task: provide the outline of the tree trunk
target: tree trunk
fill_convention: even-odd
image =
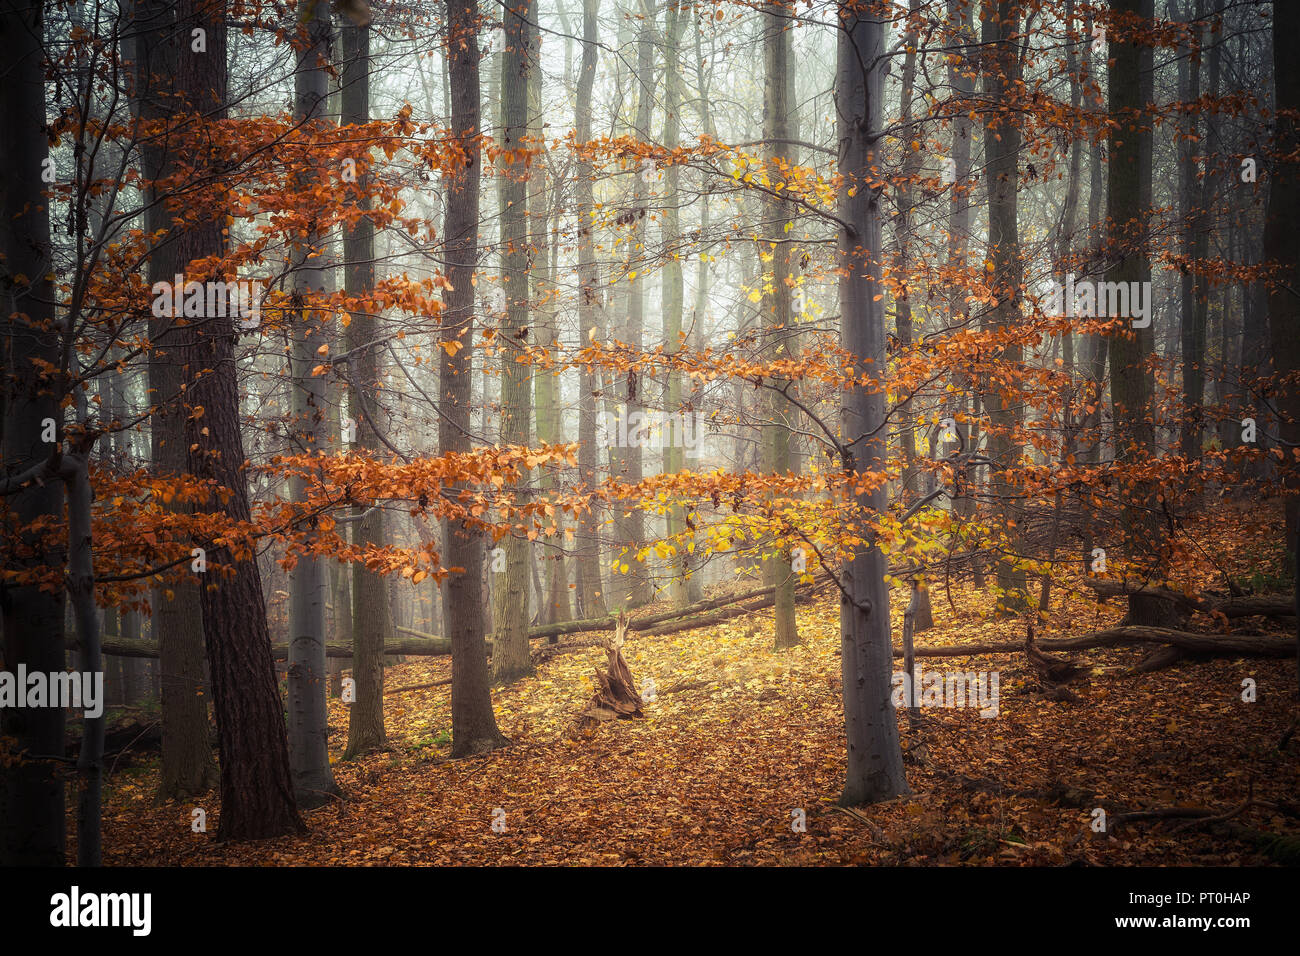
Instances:
[[[1191,112],[1185,119],[1178,150],[1180,173],[1180,211],[1182,222],[1182,251],[1187,260],[1181,273],[1180,298],[1181,367],[1183,384],[1183,414],[1188,417],[1181,425],[1180,452],[1189,461],[1200,456],[1200,416],[1202,411],[1204,380],[1202,365],[1205,347],[1205,328],[1197,323],[1204,318],[1195,301],[1202,284],[1195,276],[1198,249],[1197,228],[1205,226],[1204,217],[1197,213],[1198,196],[1195,188],[1197,172],[1195,157],[1197,151],[1199,116]],[[1184,102],[1196,102],[1200,95],[1200,47],[1194,41],[1178,60],[1179,95]],[[1198,24],[1204,13],[1204,0],[1197,0],[1195,14]],[[1200,32],[1199,26],[1192,24],[1193,36]]]
[[[1082,342],[1082,372],[1084,383],[1084,412],[1080,424],[1082,461],[1090,465],[1098,465],[1101,459],[1102,443],[1102,409],[1104,402],[1107,349],[1106,340],[1100,334],[1086,334]],[[1087,220],[1089,225],[1088,243],[1090,251],[1087,263],[1089,276],[1100,272],[1105,225],[1101,215],[1106,188],[1100,140],[1092,137],[1089,146],[1089,192]],[[1092,553],[1095,541],[1093,524],[1094,504],[1091,490],[1086,487],[1081,490],[1083,510],[1081,555],[1083,573],[1087,573],[1093,560]],[[1084,81],[1093,81],[1092,40],[1088,39],[1083,44],[1081,59]],[[1083,37],[1092,37],[1092,20],[1090,15],[1085,17]],[[1100,89],[1092,106],[1097,112],[1105,111]]]
[[[686,8],[669,4],[664,32],[665,84],[663,146],[671,151],[680,144],[680,111],[683,100],[683,82],[680,59],[680,42],[687,19]],[[684,280],[682,261],[678,254],[670,253],[663,269],[663,344],[667,354],[676,354],[683,345]],[[681,607],[689,603],[687,582],[686,505],[675,501],[668,504],[665,527],[673,550],[670,557],[669,592],[674,604]],[[677,242],[681,234],[679,207],[681,203],[679,166],[673,163],[663,171],[664,199],[660,216],[665,246],[670,247]],[[681,415],[683,423],[694,413],[685,403],[682,372],[674,369],[667,372],[663,405],[665,415]],[[678,474],[685,468],[684,428],[670,441],[668,431],[664,432],[663,473]]]
[[[599,329],[599,310],[603,302],[594,250],[594,172],[590,158],[580,155],[577,161],[575,189],[578,242],[578,316],[580,345],[586,346]],[[594,502],[580,517],[575,561],[577,598],[581,617],[603,616],[607,613],[601,577],[600,534],[602,523],[598,505]],[[597,17],[600,0],[583,0],[583,43],[576,97],[575,117],[576,139],[579,144],[589,141],[592,135],[592,91],[598,58],[597,39]],[[596,405],[597,378],[588,366],[579,368],[578,431],[578,479],[589,488],[597,482]]]
[[[80,667],[85,673],[102,675],[101,639],[94,587],[92,520],[92,493],[86,454],[68,455],[63,462],[68,473],[68,590],[74,610],[79,643]],[[104,739],[104,717],[102,711],[98,716],[84,715],[82,740],[77,765],[81,783],[78,805],[77,851],[79,867],[98,867],[101,863],[101,823]]]
[[[989,123],[985,138],[989,210],[988,257],[993,266],[991,285],[998,304],[981,321],[982,331],[1012,330],[1020,323],[1023,279],[1018,227],[1018,161],[1021,143],[1020,118],[1009,110],[1003,110]],[[1024,450],[1021,434],[1024,407],[991,378],[984,378],[981,396],[989,416],[988,456],[991,460],[990,489],[1002,518],[999,530],[1006,535],[1009,554],[997,561],[998,607],[1005,612],[1025,609],[1026,573],[1014,563],[1020,551],[1018,492],[1012,477],[1019,469]],[[1018,0],[985,1],[981,13],[984,50],[983,89],[988,101],[999,104],[1018,94],[1020,76],[1021,10]],[[1019,343],[996,349],[996,360],[1007,369],[1017,369],[1023,361],[1023,348]]]
[[[618,547],[619,572],[611,578],[611,590],[616,595],[614,603],[624,609],[636,608],[652,601],[651,583],[645,561],[638,560],[637,551],[645,541],[644,516],[640,507],[619,506],[614,513],[614,534]],[[625,275],[637,274],[628,281],[626,321],[622,338],[634,356],[643,349],[644,313],[644,244],[646,236],[646,209],[650,194],[641,166],[636,169],[631,212],[633,216],[624,267]],[[647,142],[654,95],[652,25],[654,21],[654,0],[640,0],[640,23],[636,42],[638,53],[635,75],[638,91],[636,116],[632,133],[638,139]],[[628,483],[638,483],[644,475],[642,449],[630,434],[630,442],[614,447],[614,476]],[[645,385],[633,374],[617,379],[615,401],[620,403],[622,419],[626,424],[632,414],[645,410]]]
[[[969,22],[969,3],[964,0],[947,0],[948,22],[959,32],[954,44],[959,48],[948,57],[947,77],[960,108],[952,121],[952,186],[950,197],[947,256],[949,268],[964,279],[954,284],[949,295],[949,311],[954,315],[969,314],[967,273],[971,230],[970,187],[973,125],[970,114],[974,101],[973,69],[967,50],[975,44]],[[959,428],[965,447],[972,450],[978,447],[980,408],[978,394],[973,377],[967,377],[965,384],[970,408],[969,421]],[[955,511],[968,523],[978,512],[978,471],[972,468],[965,478],[966,492],[955,501]],[[972,559],[973,583],[978,590],[985,587],[983,562],[976,556]],[[964,411],[967,401],[959,400],[958,411]]]
[[[1110,46],[1109,107],[1111,123],[1108,141],[1107,258],[1106,282],[1142,283],[1150,280],[1144,200],[1143,171],[1149,171],[1153,135],[1145,120],[1146,106],[1142,100],[1141,46],[1116,27],[1107,32]],[[1124,329],[1110,337],[1111,397],[1116,462],[1122,465],[1138,466],[1147,461],[1156,449],[1152,416],[1153,374],[1144,364],[1154,350],[1154,334],[1150,323],[1146,328]],[[1146,503],[1154,498],[1153,490],[1145,483],[1129,483],[1121,496],[1127,503],[1123,516],[1127,557],[1140,566],[1132,572],[1139,575],[1154,574],[1161,561],[1163,535],[1159,523],[1152,519]],[[1178,626],[1183,618],[1171,602],[1141,594],[1130,597],[1127,625]],[[1151,0],[1118,0],[1115,11],[1140,16]]]
[[[841,346],[855,357],[858,375],[880,376],[886,364],[886,337],[879,255],[881,248],[880,202],[873,167],[877,165],[876,144],[881,141],[884,37],[881,21],[842,5],[836,89],[839,112],[840,168],[844,178],[840,198],[842,224],[838,241],[843,265],[841,280]],[[842,680],[848,749],[846,782],[839,802],[844,805],[878,802],[910,792],[905,778],[895,711],[891,704],[892,654],[885,556],[874,543],[857,546],[842,570],[844,591],[841,604]],[[849,477],[886,470],[885,392],[861,388],[845,393],[842,423],[844,466]],[[887,511],[886,485],[879,483],[873,491],[855,496],[863,519]]]
[[[531,366],[517,360],[530,341],[529,273],[531,269],[528,227],[528,164],[522,151],[529,149],[528,93],[532,72],[538,68],[533,50],[536,40],[531,27],[535,9],[532,0],[523,0],[518,7],[505,9],[505,51],[502,61],[502,148],[514,152],[514,160],[503,164],[498,182],[501,213],[502,275],[507,294],[507,314],[496,335],[500,358],[501,405],[500,440],[502,444],[528,445],[531,398]],[[496,545],[504,549],[505,567],[494,579],[494,615],[492,677],[494,684],[507,684],[534,672],[527,637],[530,615],[529,571],[531,544],[519,531],[513,531]],[[528,491],[517,486],[513,492],[522,498]]]
[[[162,742],[158,800],[181,799],[206,793],[218,785],[219,776],[210,741],[208,697],[204,685],[204,646],[198,576],[189,573],[151,592],[151,626],[160,644],[161,723]],[[178,335],[171,316],[149,319],[148,402],[150,409],[151,460],[157,478],[182,475],[188,467],[180,401],[181,369],[176,354]],[[165,98],[174,81],[177,54],[173,5],[159,0],[136,0],[134,7],[136,37],[134,70],[136,109],[143,120],[160,121],[173,112]],[[169,282],[184,268],[174,243],[164,240],[155,247],[146,263],[146,283]],[[166,150],[152,142],[141,143],[141,162],[145,180],[152,185],[167,173],[171,164]],[[148,186],[150,202],[144,213],[146,233],[155,234],[172,226],[171,215],[158,188]],[[160,505],[182,514],[191,508],[179,499]]]
[[[205,640],[210,666],[221,763],[221,809],[218,840],[258,839],[306,831],[296,809],[289,764],[283,706],[275,678],[261,579],[255,553],[233,553],[228,546],[212,546],[207,553],[208,566],[217,565],[230,572],[210,575],[200,590]],[[191,475],[229,493],[225,498],[215,491],[201,509],[241,523],[252,520],[245,477],[234,347],[236,330],[231,316],[221,316],[185,326],[179,335],[184,385],[185,442]],[[224,118],[226,106],[226,4],[200,0],[179,0],[178,17],[181,36],[190,36],[194,28],[206,31],[206,51],[180,56],[176,74],[178,90],[186,104],[209,119]],[[186,227],[175,241],[182,264],[224,254],[224,211],[218,207],[187,211]],[[219,176],[226,157],[201,144],[193,144],[196,177]],[[195,281],[225,281],[225,276],[192,274]]]
[[[476,143],[469,142],[480,134],[479,57],[476,4],[471,0],[448,0],[447,13],[452,135],[467,145],[467,163],[449,178],[445,210],[446,276],[452,288],[444,293],[441,341],[462,346],[452,355],[444,348],[440,357],[439,385],[445,413],[439,419],[439,450],[441,454],[470,451],[469,436],[474,313],[474,290],[472,282],[479,257],[478,243],[481,155]],[[482,615],[482,536],[468,527],[444,522],[444,553],[447,566],[465,569],[447,578],[444,593],[445,634],[452,648],[452,754],[459,757],[492,750],[509,742],[498,731],[492,706]]]
[[[907,273],[911,256],[913,183],[920,172],[923,154],[920,149],[905,144],[900,180],[895,191],[897,209],[894,234],[896,252],[893,271],[895,281],[899,284],[895,293],[895,329],[900,357],[911,351],[913,338],[911,297],[907,281]],[[908,25],[903,39],[905,49],[900,98],[900,121],[904,143],[916,142],[918,146],[923,135],[919,129],[912,129],[918,42],[915,26],[920,0],[910,0]],[[910,398],[899,402],[897,410],[899,441],[903,461],[900,499],[905,506],[919,493],[916,439]]]
[[[349,709],[348,757],[384,746],[386,739],[383,711],[383,645],[394,636],[388,580],[359,562],[352,564],[352,636],[355,652],[352,672],[355,698]],[[376,317],[366,312],[352,313],[346,334],[347,348],[354,356],[348,366],[349,384],[348,407],[358,451],[374,455],[383,449],[376,430],[385,426],[378,398],[382,368],[375,342],[381,336]],[[341,121],[347,125],[369,123],[370,27],[347,22],[342,25],[343,69]],[[345,227],[343,240],[345,289],[351,295],[363,295],[374,286],[374,227],[369,218],[362,216],[352,228]],[[369,503],[360,503],[353,512],[361,517],[354,527],[354,542],[360,548],[387,544],[383,510]],[[357,157],[358,203],[368,209],[370,175],[366,158]]]
[[[68,388],[56,368],[64,366],[55,320],[49,225],[41,173],[47,160],[44,72],[45,65],[43,4],[0,4],[0,39],[16,59],[6,75],[0,103],[11,127],[0,149],[8,173],[0,190],[5,226],[0,231],[0,370],[4,371],[0,461],[8,478],[46,462],[49,469],[63,437],[63,416],[58,399]],[[64,714],[61,708],[7,708],[0,715],[0,865],[64,865],[64,792],[56,761],[63,753]],[[33,583],[0,588],[0,607],[3,611],[3,666],[11,672],[24,665],[30,670],[48,672],[64,669],[63,639],[67,623],[63,588],[51,593]],[[26,485],[7,508],[7,519],[18,534],[2,560],[9,574],[63,568],[67,555],[63,541],[47,551],[42,533],[26,531],[33,520],[63,521],[64,487],[61,481],[47,480]],[[59,423],[57,443],[47,443],[41,436],[49,420]],[[54,367],[46,374],[38,370],[42,361]]]
[[[303,554],[290,572],[288,699],[288,738],[291,773],[298,807],[313,809],[338,792],[329,762],[325,640],[326,568],[324,559]],[[310,308],[307,299],[326,294],[326,238],[313,230],[293,252],[294,263],[292,284],[298,328],[293,329],[293,426],[297,444],[304,454],[320,454],[324,449],[326,402],[326,378],[311,371],[319,363],[319,350],[326,342],[323,311]],[[295,122],[310,127],[326,121],[327,76],[323,65],[329,62],[330,16],[325,0],[303,0],[299,8],[309,15],[302,47],[298,50],[295,77]],[[307,501],[308,480],[295,476],[289,481],[292,500]],[[298,176],[299,189],[310,189],[323,169]]]
[[[769,179],[774,188],[785,179],[780,163],[789,150],[789,141],[788,65],[790,49],[787,8],[768,2],[763,9],[765,88],[763,132]],[[764,199],[764,219],[770,238],[759,243],[760,270],[763,256],[770,256],[772,265],[772,294],[767,297],[765,318],[766,358],[770,360],[789,360],[793,313],[791,292],[789,231],[794,221],[790,202],[769,196]],[[792,550],[788,546],[767,552],[764,562],[764,580],[775,592],[774,647],[779,650],[799,644],[794,597],[797,574],[793,571]],[[763,446],[765,472],[783,475],[791,470],[790,438],[791,404],[773,388],[766,391],[766,422]],[[772,385],[794,388],[795,384],[776,379]]]
[[[551,217],[550,206],[555,206],[556,233],[563,190],[548,157],[543,155],[535,158],[531,166],[527,212],[531,228],[531,246],[540,260],[533,266],[531,299],[534,309],[533,324],[536,329],[537,344],[553,354],[558,342],[557,316],[551,297],[555,287],[556,252],[548,234]],[[565,514],[557,509],[552,519],[554,528],[545,540],[540,539],[532,545],[533,556],[541,562],[543,583],[539,590],[539,623],[548,624],[567,620],[571,617],[565,544]],[[561,395],[558,375],[544,371],[534,377],[536,433],[538,443],[557,444],[563,441]],[[529,108],[529,133],[535,149],[542,143],[544,136],[542,88],[543,74],[540,65],[540,40],[538,36],[537,61],[528,78]],[[538,474],[538,486],[543,496],[548,496],[561,486],[558,469],[548,465]],[[548,190],[548,175],[556,179],[554,191]]]
[[[1264,235],[1264,258],[1277,268],[1268,285],[1267,310],[1277,388],[1278,443],[1291,457],[1300,445],[1300,385],[1295,378],[1300,366],[1300,252],[1300,177],[1300,123],[1296,119],[1300,104],[1300,67],[1285,43],[1300,34],[1300,5],[1279,2],[1274,7],[1273,49],[1276,107],[1276,125],[1270,147],[1272,173]],[[1293,493],[1286,500],[1286,544],[1293,572],[1300,566],[1300,497]],[[1290,490],[1300,488],[1300,472],[1293,456],[1289,464],[1280,468],[1283,485]],[[1297,619],[1297,657],[1300,661],[1300,615]],[[1300,587],[1296,587],[1296,607],[1300,611]]]
[[[62,422],[59,400],[66,390],[62,382],[44,380],[33,362],[60,364],[58,336],[55,330],[49,219],[41,176],[47,155],[43,3],[6,0],[0,4],[0,41],[11,63],[0,86],[0,111],[9,126],[0,141],[0,169],[6,170],[0,188],[0,297],[0,348],[4,349],[0,366],[6,373],[2,463],[6,474],[24,471],[51,455],[55,449],[40,438],[47,418]],[[64,786],[56,759],[0,760],[0,866],[64,865]],[[0,588],[0,610],[3,614],[4,667],[11,672],[24,665],[29,671],[47,673],[64,670],[64,591],[50,592],[33,583]],[[64,753],[64,711],[60,708],[11,708],[0,709],[0,734],[15,754],[60,756]],[[25,528],[38,519],[62,520],[65,489],[60,481],[48,481],[22,489],[8,505],[11,527]],[[16,548],[2,557],[7,571],[62,568],[66,555],[45,552],[39,532],[19,534]]]

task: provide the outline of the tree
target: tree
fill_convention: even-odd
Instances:
[[[884,80],[884,30],[881,20],[855,3],[841,3],[836,88],[839,117],[840,166],[844,179],[840,195],[841,311],[840,345],[853,357],[855,371],[872,380],[881,380],[887,358],[881,260],[880,187],[877,174]],[[843,569],[841,608],[842,678],[848,751],[846,782],[839,802],[845,806],[882,801],[910,792],[905,778],[896,715],[889,696],[893,663],[888,594],[884,580],[888,562],[878,545],[864,533],[865,543],[853,546]],[[882,389],[855,387],[844,395],[841,427],[843,468],[850,483],[865,479],[870,490],[849,490],[863,517],[883,514],[887,507],[885,401]]]
[[[595,212],[593,163],[588,153],[579,152],[576,165],[575,185],[578,225],[578,302],[577,306],[580,341],[584,344],[592,340],[599,328],[599,313],[603,300],[594,251]],[[601,575],[599,502],[593,501],[581,514],[575,573],[577,596],[582,617],[606,616],[606,610]],[[576,94],[575,117],[575,139],[580,144],[588,142],[592,134],[592,94],[598,57],[597,44],[597,16],[600,0],[583,0],[583,43]],[[578,429],[579,453],[578,471],[580,480],[588,487],[597,481],[596,400],[597,379],[590,366],[581,366],[579,370]]]
[[[220,840],[257,839],[305,831],[295,806],[282,702],[276,684],[260,572],[253,553],[237,553],[227,545],[214,542],[207,550],[207,564],[217,566],[200,589],[205,642],[210,664],[219,744],[222,806],[218,834]],[[211,483],[212,492],[202,511],[226,514],[235,522],[252,518],[246,483],[233,343],[236,338],[233,317],[221,314],[180,329],[178,354],[183,366],[185,437],[190,475]],[[194,43],[180,53],[176,74],[178,96],[196,118],[220,119],[226,110],[226,9],[224,0],[178,0],[178,24],[184,37],[200,30],[205,42],[199,50]],[[200,182],[208,175],[218,191],[209,208],[198,210],[176,239],[177,255],[194,281],[226,281],[224,276],[205,271],[201,263],[222,259],[224,212],[219,203],[224,160],[211,140],[191,141],[187,158]]]
[[[771,258],[772,277],[765,331],[769,344],[769,355],[774,359],[789,358],[793,320],[789,233],[794,220],[791,205],[774,191],[783,183],[782,167],[790,165],[782,157],[789,143],[788,65],[790,45],[784,8],[769,2],[763,9],[765,79],[764,128],[769,178],[775,194],[765,194],[765,217],[769,239],[760,243],[760,258]],[[775,588],[775,622],[774,647],[781,650],[799,644],[796,621],[791,550],[787,547],[768,555],[764,565],[766,583]],[[770,473],[787,473],[791,467],[790,441],[791,405],[778,388],[769,389],[766,413],[769,421],[764,438],[764,467]],[[794,389],[794,382],[777,382],[778,386]]]
[[[507,295],[506,320],[497,331],[501,376],[501,414],[500,437],[502,444],[528,445],[531,410],[531,367],[523,360],[530,322],[529,284],[530,262],[528,223],[528,113],[530,77],[536,65],[532,52],[531,24],[534,17],[532,0],[511,0],[515,5],[505,11],[505,54],[502,60],[502,144],[506,157],[499,183],[501,218],[502,273]],[[494,624],[492,672],[493,683],[509,683],[534,672],[528,640],[530,543],[519,533],[510,533],[503,542],[505,568],[494,583]]]
[[[439,447],[442,455],[470,450],[469,422],[474,315],[473,277],[478,261],[478,230],[480,185],[479,60],[476,4],[470,0],[447,0],[449,76],[451,88],[451,130],[465,157],[451,180],[446,202],[444,231],[448,265],[446,277],[451,287],[445,294],[442,320],[439,386],[445,409],[439,423]],[[481,579],[483,552],[482,536],[468,525],[448,521],[443,533],[447,567],[461,570],[447,579],[444,594],[445,633],[452,646],[452,753],[457,757],[489,751],[508,743],[497,728],[490,695],[489,676],[483,629]]]
[[[297,806],[314,809],[338,792],[329,763],[325,629],[326,581],[325,559],[311,554],[299,558],[290,573],[288,701],[288,745]],[[313,231],[294,249],[293,290],[297,324],[293,337],[293,425],[298,445],[308,454],[320,454],[326,432],[326,379],[314,372],[326,343],[325,314],[316,301],[326,293],[325,238]],[[308,128],[324,122],[331,24],[327,5],[321,0],[300,0],[299,9],[304,26],[295,74],[295,122]],[[308,483],[304,476],[291,478],[291,496],[299,502],[307,501]],[[298,175],[298,187],[309,191],[323,171],[309,167]]]
[[[204,793],[219,785],[219,776],[210,741],[208,700],[204,679],[204,648],[198,576],[189,575],[153,590],[150,601],[152,626],[160,647],[162,751],[158,798],[179,799]],[[178,399],[181,384],[180,367],[174,354],[178,331],[171,316],[149,318],[148,395],[152,413],[150,419],[151,461],[161,480],[173,480],[187,468],[184,422]],[[133,53],[135,110],[140,121],[164,126],[171,108],[166,95],[173,85],[178,53],[173,5],[157,0],[137,0],[133,7]],[[153,236],[172,227],[165,201],[169,190],[158,185],[171,175],[172,159],[161,135],[144,135],[139,147],[141,166],[151,200],[144,212],[145,231]],[[146,262],[146,283],[170,282],[183,265],[178,261],[175,244],[163,241],[154,247]],[[180,515],[192,510],[179,498],[167,506]]]
[[[42,175],[49,161],[44,66],[44,3],[6,0],[0,4],[0,41],[14,59],[0,88],[0,114],[9,118],[10,128],[0,140],[0,167],[6,171],[0,197],[4,226],[0,231],[0,330],[3,334],[3,367],[10,376],[4,395],[2,445],[5,479],[11,479],[57,456],[59,445],[42,440],[49,422],[62,424],[61,400],[67,389],[61,376],[43,371],[62,367],[51,267],[50,227]],[[64,711],[60,708],[7,708],[0,709],[0,738],[13,755],[0,762],[0,866],[64,864],[64,787],[57,765],[64,752]],[[64,669],[64,591],[44,586],[33,574],[31,581],[0,587],[5,669],[49,673]],[[62,519],[65,494],[61,481],[46,481],[17,488],[8,514],[21,534],[3,561],[7,571],[20,573],[64,566],[66,551],[45,552],[42,532],[32,522]]]
[[[956,283],[949,298],[951,312],[969,315],[969,299],[968,263],[971,237],[971,154],[974,125],[969,116],[975,96],[974,78],[976,71],[968,51],[975,45],[970,26],[970,4],[965,0],[947,0],[948,19],[956,33],[954,40],[955,51],[948,56],[947,75],[955,100],[951,122],[951,186],[949,204],[947,261]],[[978,448],[980,443],[981,396],[972,378],[967,377],[967,396],[959,410],[964,411],[969,407],[966,427],[958,429],[970,449]],[[977,514],[977,500],[973,491],[958,498],[954,509],[968,522]],[[972,563],[974,585],[981,590],[985,587],[983,563],[975,556]],[[967,484],[978,487],[975,469],[971,469]]]
[[[352,564],[352,619],[354,699],[349,711],[349,734],[346,754],[350,756],[383,746],[386,741],[383,711],[384,662],[383,645],[395,636],[387,579],[360,561]],[[370,456],[382,452],[379,431],[385,424],[378,397],[381,374],[380,350],[382,346],[379,322],[368,309],[352,312],[346,333],[347,352],[348,406],[357,451]],[[342,52],[341,123],[358,127],[370,121],[370,26],[346,22],[342,27]],[[344,281],[347,293],[362,297],[375,283],[374,225],[364,214],[343,229]],[[356,544],[363,549],[386,544],[384,512],[376,502],[357,505],[353,515]],[[356,156],[356,203],[366,212],[371,206],[369,156]]]
[[[531,272],[531,299],[538,346],[550,354],[557,350],[559,343],[556,309],[549,303],[556,288],[559,226],[564,188],[551,164],[549,155],[543,149],[531,165],[529,178],[528,213],[531,234],[530,245],[536,260]],[[542,555],[542,585],[539,590],[539,624],[550,624],[570,620],[568,570],[564,546],[566,538],[564,514],[558,511],[551,518],[553,527],[547,529],[547,537],[554,539],[532,549],[533,556]],[[558,444],[563,436],[560,380],[557,373],[541,371],[534,377],[536,427],[535,432],[538,444]],[[543,98],[544,73],[540,67],[540,39],[538,35],[535,68],[529,71],[529,134],[534,150],[544,145]],[[539,495],[548,496],[561,485],[558,472],[544,468],[538,477]],[[554,179],[553,189],[548,189],[548,181]]]
[[[997,110],[987,126],[985,141],[988,193],[988,260],[992,265],[990,282],[996,303],[981,321],[982,328],[997,333],[1016,328],[1022,307],[1023,270],[1018,227],[1018,164],[1022,138],[1016,115],[1006,108]],[[981,385],[981,397],[989,416],[988,457],[993,463],[989,489],[1005,525],[1008,541],[997,565],[998,605],[1006,610],[1024,607],[1025,571],[1014,560],[1021,548],[1014,481],[1024,450],[1020,435],[1022,424],[1022,404],[1004,384],[989,376]],[[1000,105],[1017,93],[1022,71],[1020,48],[1021,9],[1018,0],[984,0],[981,12],[984,50],[983,89],[987,100]],[[1024,360],[1023,347],[1015,340],[997,350],[1000,364],[1014,368]]]
[[[683,102],[683,83],[680,59],[680,44],[687,17],[683,6],[676,0],[669,0],[664,31],[665,86],[663,146],[670,150],[679,147],[681,132],[681,109]],[[664,348],[670,353],[676,353],[683,343],[684,279],[681,257],[672,251],[663,269],[664,296],[663,327]],[[683,503],[673,502],[668,505],[666,528],[673,551],[670,556],[670,598],[678,607],[688,604],[686,529],[686,510]],[[664,170],[664,202],[661,218],[665,249],[670,249],[680,233],[681,169],[675,162]],[[665,414],[687,416],[696,413],[686,405],[681,370],[669,370],[665,384],[663,405]],[[670,474],[680,472],[684,466],[685,449],[683,443],[666,435],[663,453],[663,472]]]
[[[1149,170],[1152,135],[1141,99],[1141,29],[1144,0],[1124,0],[1113,7],[1115,18],[1107,34],[1111,53],[1108,108],[1111,122],[1108,140],[1107,241],[1106,282],[1141,283],[1150,281],[1141,171]],[[1148,360],[1154,349],[1154,332],[1149,324],[1144,328],[1123,328],[1110,336],[1111,397],[1116,463],[1132,465],[1148,461],[1156,443],[1152,404],[1155,381]],[[1147,502],[1155,499],[1149,483],[1135,478],[1130,470],[1124,480],[1130,483],[1123,515],[1125,542],[1130,558],[1150,573],[1161,561],[1162,536],[1159,518]],[[1179,626],[1183,617],[1171,601],[1147,594],[1130,595],[1127,621],[1130,625]]]
[[[642,160],[634,178],[629,224],[622,269],[628,283],[626,319],[621,337],[633,355],[643,349],[646,262],[643,251],[646,234],[646,211],[650,198],[647,180],[653,178],[654,160]],[[614,603],[627,610],[647,604],[653,596],[646,564],[637,553],[646,537],[643,511],[638,507],[620,506],[614,513],[613,531],[619,547],[617,554],[618,571],[611,581],[611,590],[617,595]],[[655,0],[640,0],[640,23],[637,27],[635,81],[637,92],[637,107],[632,130],[634,136],[643,142],[648,139],[653,102],[654,50],[652,40],[652,25],[655,20]],[[640,482],[644,473],[642,448],[630,424],[627,430],[633,440],[613,446],[613,473],[628,483]],[[647,405],[644,387],[634,372],[616,382],[617,393],[610,398],[622,406],[621,417],[626,424]]]
[[[1292,460],[1282,469],[1283,486],[1291,490],[1300,487],[1300,472],[1295,463],[1300,442],[1300,332],[1300,236],[1295,224],[1300,221],[1300,126],[1300,67],[1281,39],[1294,37],[1300,29],[1300,9],[1293,4],[1274,4],[1273,51],[1276,121],[1270,148],[1272,174],[1268,200],[1263,253],[1273,269],[1268,281],[1267,307],[1275,376],[1279,383],[1276,405],[1278,418],[1278,445]],[[1286,498],[1286,543],[1293,572],[1300,564],[1300,496],[1292,494]],[[1300,661],[1300,617],[1297,621],[1297,657]],[[1296,588],[1296,604],[1300,610],[1300,587]]]

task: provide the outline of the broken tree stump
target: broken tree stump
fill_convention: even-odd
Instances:
[[[579,717],[579,725],[590,727],[601,721],[642,717],[642,701],[629,668],[621,653],[629,622],[625,612],[618,615],[614,637],[603,644],[608,654],[607,669],[596,668],[595,673],[597,688],[587,708]]]

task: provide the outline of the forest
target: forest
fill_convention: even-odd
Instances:
[[[0,0],[0,620],[0,867],[566,866],[741,867],[1285,867],[1300,863],[1300,654],[1295,573],[1300,537],[1300,128],[1300,2],[1213,0]]]

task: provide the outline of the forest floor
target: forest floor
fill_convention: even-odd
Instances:
[[[1270,863],[1257,832],[1293,837],[1300,832],[1300,739],[1282,754],[1276,746],[1297,711],[1295,659],[1216,659],[1187,662],[1141,676],[1124,675],[1150,648],[1094,649],[1073,655],[1086,671],[1068,685],[1078,700],[1050,699],[1021,653],[922,660],[925,669],[999,672],[999,714],[986,719],[975,709],[926,709],[917,733],[899,716],[912,796],[847,812],[834,807],[845,777],[845,742],[840,691],[838,602],[829,598],[797,608],[802,646],[781,653],[771,650],[772,612],[760,612],[710,628],[657,637],[629,636],[624,655],[639,686],[652,677],[659,693],[639,719],[610,721],[585,734],[574,723],[593,691],[592,671],[606,656],[594,642],[551,658],[531,677],[493,693],[498,723],[513,745],[481,757],[449,760],[450,686],[390,691],[450,677],[450,657],[413,659],[386,670],[385,714],[391,749],[344,762],[346,705],[330,700],[331,750],[336,778],[348,798],[304,814],[310,834],[250,844],[216,845],[219,795],[155,806],[156,758],[116,771],[105,790],[104,861],[108,865],[555,864],[754,864],[1249,865]],[[952,606],[941,584],[933,589],[935,628],[917,636],[920,645],[1024,640],[1023,623],[984,618],[988,594],[954,589]],[[1050,636],[1072,636],[1116,623],[1124,603],[1056,589]],[[1177,819],[1136,820],[1108,833],[1093,832],[1094,807],[1116,812],[1177,808],[1229,813],[1254,800],[1222,826]],[[191,809],[206,809],[208,834],[191,832]],[[1284,630],[1255,618],[1236,622],[1240,629]],[[1258,700],[1242,701],[1243,679],[1256,681]],[[904,595],[896,589],[896,625]]]

